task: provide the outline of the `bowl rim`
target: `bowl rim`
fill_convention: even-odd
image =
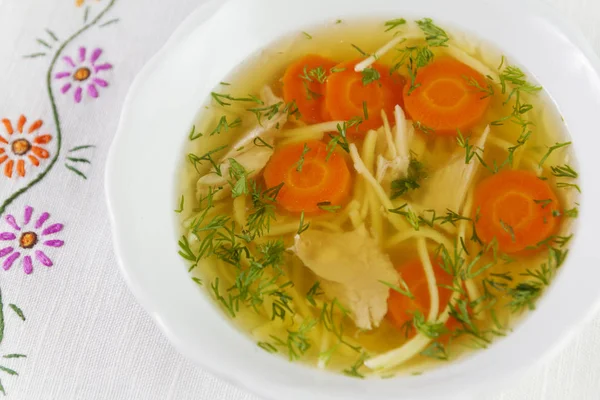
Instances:
[[[229,0],[225,3],[218,0],[212,0],[198,8],[195,12],[186,19],[163,47],[140,72],[132,85],[126,100],[115,141],[111,147],[108,157],[105,178],[106,194],[113,233],[113,241],[118,262],[122,273],[128,285],[138,300],[146,310],[155,320],[163,332],[183,355],[187,353],[187,346],[170,326],[166,325],[167,318],[162,317],[160,308],[153,299],[149,299],[147,290],[136,281],[130,265],[124,256],[125,248],[122,232],[119,228],[118,214],[115,210],[118,206],[120,193],[114,183],[118,179],[117,144],[120,138],[127,134],[124,130],[124,121],[128,118],[129,108],[147,77],[153,74],[157,65],[164,61],[164,57],[182,42],[188,39],[192,32],[206,25],[223,6],[228,3],[235,3],[237,0]],[[570,27],[565,23],[545,5],[535,0],[526,0],[540,12],[540,16],[556,26],[582,53],[598,78],[598,74],[600,62],[595,54],[580,32],[576,28]],[[195,361],[222,378],[266,397],[271,397],[271,393],[238,377],[233,377],[194,357],[190,357]],[[566,341],[568,336],[574,334],[575,328],[561,333],[561,339],[555,339],[551,347],[541,351],[545,358],[549,357],[559,349]],[[600,305],[598,301],[598,296],[594,296],[594,300],[589,307],[578,314],[576,319],[580,324],[590,318]],[[546,292],[543,300],[551,294]],[[530,320],[535,314],[526,317]],[[253,1],[260,3],[260,0]]]

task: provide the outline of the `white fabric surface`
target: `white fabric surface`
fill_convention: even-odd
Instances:
[[[97,74],[109,83],[108,87],[98,87],[99,96],[96,100],[84,93],[82,103],[73,102],[73,88],[65,95],[59,93],[63,83],[52,83],[62,124],[63,152],[54,168],[45,179],[8,207],[0,222],[0,232],[11,230],[3,217],[12,213],[21,222],[25,204],[34,207],[34,219],[47,210],[52,216],[47,224],[61,222],[65,229],[55,235],[66,242],[63,247],[47,250],[55,265],[49,269],[35,261],[33,273],[26,276],[19,259],[8,272],[0,269],[0,285],[4,305],[5,329],[0,354],[25,353],[27,358],[0,359],[0,365],[16,370],[20,375],[12,376],[0,371],[0,378],[9,398],[24,400],[51,399],[149,399],[260,400],[255,397],[212,377],[176,353],[131,295],[118,271],[112,248],[109,225],[103,192],[104,163],[129,85],[142,66],[162,45],[177,25],[204,0],[116,0],[115,5],[100,23],[79,36],[65,49],[64,54],[76,58],[80,46],[86,46],[88,59],[95,48],[104,50],[97,63],[110,63],[114,67]],[[56,131],[46,90],[45,77],[53,53],[35,41],[40,38],[58,48],[44,28],[49,28],[63,40],[82,27],[85,11],[89,6],[89,21],[107,5],[109,0],[85,0],[83,7],[75,7],[75,0],[0,0],[0,118],[10,118],[15,126],[19,115],[24,114],[30,123],[39,118],[44,121],[43,131],[55,135]],[[503,393],[488,393],[484,400],[565,399],[600,399],[600,315],[590,324],[551,362],[533,370],[517,385]],[[596,49],[600,53],[600,0],[546,0],[559,8],[563,15],[581,28]],[[77,154],[91,160],[91,164],[75,163],[88,179],[84,180],[64,167],[67,150],[80,145],[96,145]],[[0,205],[24,179],[6,179],[0,166]],[[9,303],[17,304],[24,312],[27,321],[23,321],[8,307]],[[28,166],[27,177],[33,177],[47,166],[47,161],[36,169]],[[42,51],[48,53],[46,57],[25,58],[21,56]],[[52,157],[56,150],[56,137],[47,147]],[[60,59],[54,72],[62,71],[66,64]],[[138,149],[131,149],[131,158],[144,149],[142,143]],[[116,18],[120,20],[104,27],[97,26]]]

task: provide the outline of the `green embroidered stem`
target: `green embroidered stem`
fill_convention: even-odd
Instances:
[[[65,41],[59,48],[55,54],[49,67],[47,73],[47,82],[46,80],[48,94],[56,127],[56,131],[57,149],[55,154],[46,169],[27,185],[16,192],[4,201],[0,206],[0,216],[2,216],[10,204],[38,183],[43,180],[48,173],[52,170],[59,158],[62,146],[62,131],[58,112],[52,88],[52,72],[58,59],[64,50],[73,40],[93,26],[97,24],[100,20],[114,5],[117,0],[111,0],[107,7],[103,10],[89,23],[85,25]]]
[[[0,343],[2,343],[4,336],[4,311],[2,299],[2,294],[0,289]]]

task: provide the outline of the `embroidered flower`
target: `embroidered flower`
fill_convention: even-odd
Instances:
[[[26,130],[25,127],[27,120],[25,116],[21,115],[19,119],[15,130],[12,123],[9,119],[2,119],[6,134],[0,134],[0,165],[4,164],[4,175],[9,178],[12,178],[15,168],[18,175],[23,178],[26,174],[26,161],[36,167],[40,165],[40,159],[48,159],[49,153],[44,147],[52,140],[52,136],[48,134],[40,134],[40,129],[44,123],[40,120],[31,123]]]
[[[77,7],[81,7],[86,1],[87,0],[75,0],[75,4]],[[96,2],[100,1],[101,0],[96,0]]]
[[[98,87],[104,87],[108,86],[108,82],[98,76],[102,71],[113,69],[111,63],[104,63],[98,64],[97,62],[102,54],[102,50],[98,47],[93,51],[88,59],[87,54],[87,50],[84,46],[79,49],[79,54],[76,62],[69,56],[62,57],[69,69],[55,74],[55,79],[60,80],[66,79],[69,81],[62,86],[61,91],[64,95],[74,88],[74,99],[78,104],[82,101],[84,89],[90,97],[95,98],[99,97]]]
[[[8,231],[0,232],[0,261],[4,270],[10,269],[17,260],[22,259],[22,265],[25,273],[30,275],[33,271],[33,265],[34,259],[46,267],[51,267],[54,263],[44,251],[44,248],[58,248],[64,246],[64,241],[55,239],[54,236],[63,230],[64,225],[59,223],[53,224],[45,227],[46,223],[50,219],[50,214],[46,212],[42,213],[34,222],[33,215],[34,210],[31,206],[26,206],[24,212],[24,216],[20,226],[13,215],[8,215],[4,218],[11,229]]]

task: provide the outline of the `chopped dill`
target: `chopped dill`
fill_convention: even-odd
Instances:
[[[346,68],[334,67],[333,66],[330,70],[331,75],[332,74],[341,72],[346,71]]]
[[[196,283],[197,285],[202,287],[204,285],[202,280],[201,279],[196,277],[192,277],[192,281]]]
[[[300,218],[299,228],[297,232],[297,235],[300,235],[310,228],[310,223],[305,224],[305,213],[306,212],[302,211]]]
[[[325,293],[321,288],[321,284],[318,280],[309,290],[306,295],[307,300],[313,307],[317,307],[317,304],[314,297],[318,297],[324,295]]]
[[[436,339],[445,334],[449,332],[444,323],[439,322],[435,322],[431,323],[426,320],[424,315],[419,311],[415,311],[413,314],[413,322],[414,326],[417,331],[431,339]]]
[[[181,214],[183,212],[184,208],[184,195],[181,195],[179,207],[179,209],[173,211],[176,213]]]
[[[556,184],[558,188],[567,189],[574,189],[578,191],[580,193],[582,192],[580,187],[576,184],[569,183],[563,182],[559,182]]]
[[[378,281],[381,283],[396,292],[411,299],[415,298],[407,284],[400,276],[400,284],[402,287],[383,281]]]
[[[222,82],[224,81],[220,82],[220,85],[225,86],[230,86],[231,84],[227,82]]]
[[[210,136],[212,136],[216,134],[220,134],[223,130],[228,133],[229,129],[239,127],[242,123],[242,121],[240,117],[236,118],[233,122],[229,123],[228,124],[227,118],[226,116],[222,116],[219,121],[217,125],[214,129],[210,134]]]
[[[367,102],[365,101],[363,101],[363,109],[364,121],[369,120],[369,115],[368,111]]]
[[[428,18],[424,18],[415,22],[423,32],[428,45],[431,47],[447,47],[447,42],[450,40],[446,32],[441,28],[433,23],[432,19]]]
[[[230,164],[229,173],[231,179],[233,180],[229,182],[232,189],[232,197],[235,198],[249,194],[248,174],[244,167],[238,162],[232,158],[228,160]]]
[[[557,143],[553,146],[549,147],[547,152],[540,161],[539,166],[541,168],[549,157],[550,157],[552,153],[559,149],[569,146],[573,143],[571,142],[565,142],[563,143]]]
[[[250,213],[248,217],[248,227],[253,237],[260,236],[269,231],[270,227],[271,221],[276,219],[274,202],[275,202],[280,191],[284,184],[283,183],[279,185],[264,191],[261,191],[256,182],[252,180],[251,187],[251,193],[253,208],[253,212]]]
[[[189,140],[192,141],[193,141],[203,136],[204,135],[200,132],[196,133],[196,127],[197,126],[193,125],[190,131],[189,136]]]
[[[317,320],[313,319],[309,320],[305,320],[300,326],[297,331],[292,330],[288,330],[286,342],[276,337],[272,336],[271,337],[275,342],[278,345],[287,349],[290,361],[297,360],[301,358],[311,347],[311,341],[307,334],[317,325]]]
[[[280,111],[280,107],[285,103],[279,102],[269,106],[257,107],[247,109],[247,111],[254,113],[257,118],[258,122],[262,125],[262,118],[265,117],[269,120],[273,119]]]
[[[313,39],[313,36],[308,33],[304,31],[302,33],[306,38],[310,40],[311,39]]]
[[[500,220],[500,224],[503,230],[511,236],[511,238],[512,242],[516,242],[516,238],[514,229],[513,227],[502,220]]]
[[[413,228],[414,230],[419,231],[420,229],[420,222],[419,218],[415,212],[407,205],[409,204],[404,204],[404,205],[395,209],[389,209],[388,211],[391,213],[403,216],[406,220]]]
[[[567,210],[564,211],[564,215],[569,218],[578,218],[579,214],[579,209],[577,207]]]
[[[305,142],[304,144],[303,150],[299,161],[297,162],[296,171],[298,172],[302,172],[303,166],[304,166],[305,156],[311,150]]]
[[[226,101],[250,102],[254,102],[260,104],[265,104],[261,100],[253,96],[250,96],[246,98],[238,98],[234,97],[229,94],[224,94],[213,92],[211,92],[211,97],[221,106],[229,106],[232,104]]]
[[[542,209],[548,208],[547,207],[552,204],[553,200],[551,199],[546,199],[542,200],[534,200],[535,204],[541,205]]]
[[[396,19],[390,20],[385,22],[384,25],[387,29],[386,28],[385,32],[388,32],[397,28],[398,27],[406,24],[406,20],[403,18],[398,18],[400,19]]]
[[[560,178],[568,178],[577,179],[579,175],[572,167],[566,164],[562,166],[555,166],[551,167],[552,173],[555,177]]]
[[[231,293],[228,294],[228,298],[226,298],[221,295],[219,286],[220,284],[219,279],[220,278],[216,277],[214,282],[210,284],[213,292],[214,297],[218,300],[229,314],[234,318],[236,317],[236,312],[239,311],[239,304],[233,297]]]
[[[426,134],[426,135],[430,135],[434,133],[435,133],[435,129],[428,126],[424,124],[419,121],[415,121],[414,123],[413,121],[413,126],[415,129],[420,131]]]
[[[363,379],[366,377],[362,374],[361,374],[359,370],[364,366],[364,362],[368,357],[367,353],[364,352],[363,351],[358,359],[352,366],[347,369],[343,370],[343,373],[348,376],[361,379]]]
[[[535,302],[541,295],[542,290],[539,284],[535,282],[527,282],[518,284],[515,288],[509,289],[508,293],[512,300],[508,304],[511,308],[513,312],[519,312],[526,308],[533,310],[535,309]]]
[[[367,57],[369,56],[368,53],[367,53],[361,49],[357,46],[353,44],[350,45],[357,50],[361,55]]]
[[[362,82],[364,86],[366,86],[373,82],[378,81],[381,77],[379,71],[374,68],[370,67],[369,68],[365,68],[362,72]]]
[[[336,213],[343,208],[339,205],[334,205],[333,206],[331,202],[322,202],[317,204],[318,208],[324,211],[331,213]]]
[[[391,186],[392,191],[391,198],[393,200],[400,197],[413,190],[419,189],[423,180],[427,178],[427,172],[426,172],[423,164],[415,158],[412,157],[409,164],[406,177],[392,181]]]
[[[435,342],[431,343],[427,348],[420,353],[423,356],[439,360],[446,361],[449,359],[446,349],[445,345],[439,342],[435,341]]]
[[[198,173],[200,173],[199,168],[204,161],[208,161],[214,168],[215,172],[218,176],[222,176],[221,166],[217,164],[214,160],[212,156],[216,153],[220,152],[228,147],[227,145],[223,145],[208,152],[202,156],[198,156],[192,153],[188,154],[188,158]]]
[[[326,157],[326,161],[328,161],[338,146],[342,148],[345,152],[350,153],[349,143],[347,137],[347,130],[351,125],[347,122],[342,123],[337,125],[338,134],[336,135],[331,134],[329,135],[331,139],[327,145],[328,153]]]
[[[264,350],[270,353],[277,353],[278,351],[276,347],[271,344],[267,342],[258,342],[257,345]]]
[[[481,100],[485,99],[489,97],[493,97],[495,93],[494,87],[491,82],[488,81],[486,87],[482,87],[478,80],[477,80],[472,77],[468,77],[464,75],[462,76],[465,81],[466,81],[468,86],[470,86],[474,87],[477,91],[482,93],[482,95]]]
[[[272,149],[274,147],[265,141],[260,137],[256,137],[253,141],[253,144],[257,147],[266,147]]]
[[[313,82],[313,78],[317,82],[322,84],[326,82],[327,77],[326,73],[322,66],[319,66],[308,71],[307,70],[307,66],[304,66],[303,73],[303,75],[300,75],[300,78],[308,82]]]

